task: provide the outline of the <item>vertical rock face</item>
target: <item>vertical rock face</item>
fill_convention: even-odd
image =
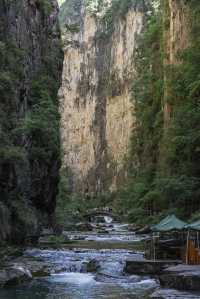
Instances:
[[[189,39],[189,33],[188,10],[187,4],[183,1],[168,0],[166,3],[164,14],[164,29],[165,27],[164,36],[164,41],[166,57],[165,61],[165,65],[173,65],[181,62],[177,57],[178,52],[186,48],[187,48]],[[170,97],[170,93],[167,87],[165,90],[165,97],[166,101],[164,107],[164,122],[166,127],[168,126],[172,109],[171,105],[169,103]]]
[[[27,234],[35,234],[38,228],[38,214],[50,216],[54,211],[57,189],[59,166],[59,137],[54,142],[54,149],[50,144],[47,136],[49,127],[45,124],[57,123],[58,113],[56,96],[62,71],[62,51],[60,45],[60,34],[58,24],[58,8],[56,0],[24,0],[12,1],[0,0],[0,60],[1,80],[0,87],[1,96],[0,111],[0,241],[7,239],[11,241],[23,242]],[[59,128],[55,126],[55,132]],[[59,136],[58,131],[55,135]]]
[[[61,8],[61,14],[60,18],[64,28],[63,34],[64,44],[64,63],[62,85],[60,92],[61,132],[63,154],[63,167],[67,167],[72,175],[72,187],[74,191],[91,194],[98,194],[104,191],[116,189],[126,176],[126,157],[128,153],[131,131],[133,124],[133,106],[131,100],[131,82],[134,76],[134,54],[137,47],[137,38],[143,29],[144,14],[146,7],[144,1],[135,1],[124,14],[117,17],[113,17],[111,30],[106,19],[111,1],[104,1],[104,7],[96,10],[86,5],[86,1],[68,0]],[[71,12],[66,15],[66,11]]]
[[[188,9],[184,1],[180,1],[178,2],[174,0],[169,0],[170,19],[169,32],[169,57],[170,63],[175,63],[177,62],[177,58],[176,56],[178,52],[179,51],[187,47],[188,43],[189,26],[188,19]]]

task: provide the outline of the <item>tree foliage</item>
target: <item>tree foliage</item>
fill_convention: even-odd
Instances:
[[[160,7],[154,14],[150,16],[143,34],[136,56],[136,66],[138,77],[133,86],[133,98],[135,106],[136,127],[133,131],[130,159],[132,163],[130,170],[129,184],[120,194],[121,202],[125,202],[125,211],[128,215],[130,220],[141,222],[145,215],[146,222],[153,221],[159,217],[173,211],[178,215],[188,218],[200,208],[200,134],[199,126],[200,112],[200,42],[199,34],[200,26],[200,4],[196,1],[188,1],[191,27],[189,46],[186,50],[180,50],[176,58],[180,61],[176,65],[164,66],[165,50],[163,42],[165,28],[162,19],[163,11]],[[164,90],[170,88],[170,103],[172,110],[170,121],[167,127],[164,126],[163,118]]]

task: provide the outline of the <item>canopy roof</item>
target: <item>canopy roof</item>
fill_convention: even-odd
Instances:
[[[187,225],[186,228],[188,229],[200,231],[200,220],[199,220],[195,222]]]
[[[166,232],[176,230],[183,230],[187,225],[188,224],[184,222],[179,219],[174,215],[170,215],[165,218],[159,223],[156,225],[152,226],[152,231],[159,232]]]

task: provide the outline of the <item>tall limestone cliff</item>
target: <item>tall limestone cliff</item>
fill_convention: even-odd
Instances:
[[[40,222],[46,218],[46,222],[50,221],[54,212],[60,162],[59,121],[57,98],[57,93],[60,83],[63,56],[61,48],[58,20],[58,6],[56,0],[20,0],[14,1],[0,0],[0,91],[1,95],[0,112],[0,241],[23,242],[27,235],[37,235]]]
[[[128,154],[131,133],[134,122],[132,97],[131,93],[132,81],[135,75],[134,64],[134,54],[137,47],[137,40],[143,28],[145,12],[147,11],[147,1],[105,1],[67,0],[61,7],[60,21],[63,29],[64,51],[64,64],[62,82],[62,87],[60,91],[61,135],[63,154],[63,168],[67,168],[71,176],[71,186],[73,191],[93,195],[97,195],[104,191],[114,191],[127,176],[126,165],[126,158]]]
[[[163,31],[164,47],[164,51],[166,56],[164,62],[165,66],[174,65],[180,63],[180,61],[178,58],[178,53],[184,49],[186,49],[189,44],[189,32],[190,28],[189,19],[189,11],[188,6],[185,1],[181,0],[181,1],[170,0],[168,1],[164,1],[163,8],[164,32]],[[166,128],[169,124],[172,110],[172,106],[170,102],[170,92],[167,86],[165,86],[165,92],[164,115],[164,121]],[[167,73],[165,78],[167,82]]]

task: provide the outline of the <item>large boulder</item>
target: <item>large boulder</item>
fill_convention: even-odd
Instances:
[[[50,265],[47,263],[33,258],[19,258],[18,260],[18,264],[21,268],[28,269],[28,270],[34,278],[35,277],[42,277],[49,276],[51,272]]]
[[[94,259],[92,260],[88,263],[86,269],[87,267],[87,272],[97,272],[100,267],[100,265],[98,261]]]
[[[171,265],[177,265],[178,262],[174,261],[155,260],[148,260],[142,259],[144,260],[127,260],[125,264],[124,271],[124,272],[129,274],[148,275],[157,275],[162,273],[166,267],[168,267]]]
[[[30,271],[26,268],[19,265],[14,265],[11,267],[9,267],[2,270],[0,270],[0,285],[1,287],[20,284],[21,283],[32,279],[32,275]]]
[[[161,285],[167,288],[174,288],[179,290],[196,291],[200,291],[200,265],[196,265],[192,266],[188,265],[177,265],[179,266],[170,267],[166,268],[160,276],[159,278]]]

